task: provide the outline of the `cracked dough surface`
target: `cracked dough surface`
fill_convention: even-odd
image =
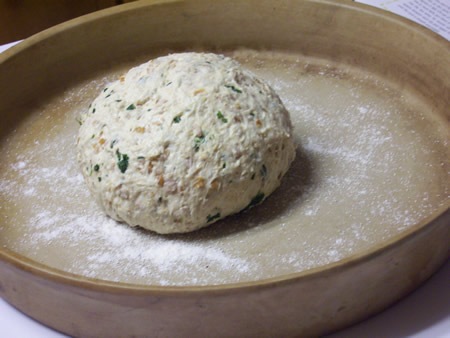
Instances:
[[[292,127],[289,115],[277,94],[265,83],[231,59],[221,55],[206,53],[179,53],[157,58],[132,69],[118,80],[108,85],[93,102],[87,111],[81,115],[77,151],[78,160],[85,180],[94,198],[110,217],[133,226],[139,226],[163,234],[189,232],[211,224],[220,219],[261,202],[277,188],[295,156],[295,147],[292,137]]]

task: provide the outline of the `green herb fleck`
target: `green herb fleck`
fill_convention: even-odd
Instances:
[[[251,177],[251,180],[254,180],[256,175],[255,174],[254,172]]]
[[[136,108],[137,107],[133,104],[131,104],[125,109],[128,110],[135,110]]]
[[[117,142],[117,140],[115,139],[111,142],[110,146],[111,150]]]
[[[207,223],[209,223],[215,220],[220,218],[221,217],[220,213],[217,213],[213,215],[208,215],[207,218]]]
[[[97,164],[93,167],[94,171],[98,172],[100,168],[99,164]]]
[[[146,158],[143,156],[138,156],[137,159],[139,160],[143,160]]]
[[[81,127],[82,124],[84,123],[82,121],[81,118],[77,118],[75,119]]]
[[[96,112],[96,108],[93,108],[92,111],[92,113],[95,113]]]
[[[266,177],[267,173],[267,169],[265,165],[263,164],[260,170],[260,173],[262,177]]]
[[[225,87],[229,88],[233,91],[237,93],[242,93],[242,90],[241,90],[237,88],[233,85],[225,85]]]
[[[102,180],[102,178],[100,177],[98,177],[98,182],[101,182]]]
[[[94,139],[95,138],[95,134],[92,134],[91,139]]]
[[[119,169],[122,173],[125,173],[128,167],[128,164],[129,158],[127,154],[123,154],[118,150],[116,150],[116,153],[118,160],[117,164]]]
[[[255,116],[255,113],[254,112],[250,112],[249,115],[253,117]]]
[[[111,96],[114,92],[114,90],[111,90],[105,98],[107,98]],[[106,92],[107,87],[105,90]]]
[[[264,199],[265,198],[265,194],[262,192],[260,192],[256,195],[254,196],[246,208],[247,209],[248,209],[261,203]]]
[[[226,162],[224,162],[222,166],[222,169],[225,169],[226,167]]]
[[[173,123],[179,123],[181,120],[181,115],[178,115],[173,118]]]
[[[223,123],[227,123],[228,121],[224,116],[221,111],[218,111],[217,114],[218,119],[222,121]]]
[[[109,89],[108,88],[109,87],[104,88],[103,92],[105,92]]]
[[[202,134],[201,135],[194,138],[194,149],[196,153],[199,149],[201,144],[203,144],[205,141],[205,136],[206,135]]]
[[[121,102],[122,100],[121,99],[117,99],[117,100],[114,101],[116,102]]]

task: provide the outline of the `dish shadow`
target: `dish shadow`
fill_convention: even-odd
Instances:
[[[327,336],[327,338],[354,338],[365,337],[369,338],[386,337],[409,337],[413,336],[422,337],[433,334],[443,333],[447,317],[450,315],[450,302],[448,302],[450,294],[450,289],[448,285],[448,280],[450,280],[450,259],[448,259],[439,270],[415,290],[383,311],[351,327]]]
[[[317,184],[317,178],[315,173],[313,160],[301,146],[297,146],[296,152],[296,156],[290,168],[284,177],[280,186],[265,200],[260,204],[252,208],[227,217],[209,226],[194,232],[183,234],[161,235],[152,233],[152,235],[171,239],[187,241],[204,241],[213,240],[230,236],[257,227],[274,226],[270,223],[277,219],[295,204],[301,203],[305,198],[307,193],[312,191]],[[137,231],[147,232],[144,228]]]

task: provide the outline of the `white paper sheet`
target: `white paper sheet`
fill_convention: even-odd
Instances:
[[[405,17],[422,25],[441,35],[448,40],[450,40],[450,0],[356,0],[358,2],[374,6],[379,8],[384,9]]]

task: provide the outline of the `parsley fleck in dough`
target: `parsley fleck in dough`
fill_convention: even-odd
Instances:
[[[134,68],[104,89],[80,118],[80,127],[77,147],[79,164],[92,195],[109,216],[132,226],[139,226],[163,234],[189,232],[211,224],[225,217],[260,203],[275,190],[295,157],[295,151],[289,114],[276,93],[264,82],[240,66],[236,61],[221,55],[206,53],[180,53],[157,58]]]

